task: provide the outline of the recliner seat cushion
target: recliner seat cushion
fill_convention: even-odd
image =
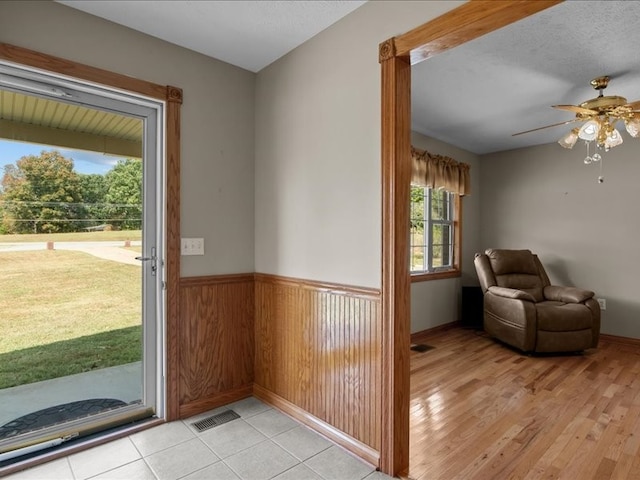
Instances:
[[[536,304],[537,322],[537,329],[552,332],[568,332],[586,329],[590,329],[593,323],[591,312],[585,305],[579,304],[566,304],[561,302],[551,301],[544,301]]]

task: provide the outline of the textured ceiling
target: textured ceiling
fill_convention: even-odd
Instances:
[[[159,0],[55,0],[60,3],[92,14],[251,71],[257,72],[323,30],[363,4],[366,0],[261,1]]]
[[[549,108],[557,104],[578,104],[598,95],[588,82],[595,77],[605,75],[612,76],[604,95],[620,95],[631,101],[640,99],[640,30],[637,25],[640,18],[640,1],[567,1],[540,13],[415,65],[412,70],[412,128],[424,134],[479,154],[554,142],[570,130],[571,126],[560,126],[516,137],[511,134],[575,118],[572,113]]]
[[[640,1],[588,1],[568,0],[536,15],[434,57],[412,68],[412,121],[414,130],[478,154],[554,142],[568,131],[568,126],[560,126],[512,138],[513,133],[573,119],[572,113],[549,108],[555,104],[578,104],[597,95],[588,82],[597,76],[608,75],[613,77],[605,94],[625,96],[629,101],[640,99],[640,27]],[[361,5],[364,1],[210,1],[94,0],[90,1],[58,0],[59,2],[255,72],[263,68]]]

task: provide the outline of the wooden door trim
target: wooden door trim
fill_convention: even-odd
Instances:
[[[166,294],[167,298],[166,313],[166,393],[166,420],[173,420],[179,417],[178,377],[178,330],[179,308],[180,256],[180,145],[182,90],[177,87],[160,85],[135,78],[5,43],[0,43],[0,59],[54,73],[135,93],[166,102],[166,125],[164,134],[166,143],[166,192]]]
[[[379,46],[379,60],[381,64],[381,123],[382,207],[382,351],[382,429],[380,467],[383,472],[394,476],[407,474],[409,465],[409,405],[410,285],[408,269],[409,213],[408,195],[410,180],[410,109],[411,65],[558,4],[563,0],[507,0],[503,1],[475,0],[467,3],[402,35],[387,40]]]
[[[410,296],[410,279],[408,259],[410,172],[410,162],[396,162],[397,157],[410,159],[410,65],[407,57],[392,56],[382,62],[382,223],[382,326],[382,413],[380,461],[381,470],[394,476],[407,473],[409,454],[409,400]],[[402,239],[405,229],[407,239]]]

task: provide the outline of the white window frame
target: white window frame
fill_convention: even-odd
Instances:
[[[431,215],[432,209],[432,188],[414,185],[410,188],[421,188],[424,201],[423,207],[424,229],[422,244],[414,244],[411,237],[409,243],[409,269],[413,281],[417,281],[438,278],[443,278],[460,275],[459,263],[460,245],[460,237],[459,233],[461,212],[461,203],[460,198],[457,194],[441,190],[448,196],[447,207],[447,215],[443,215],[444,219],[433,219]],[[444,225],[450,228],[450,241],[446,244],[442,244],[443,249],[448,248],[448,255],[449,261],[446,265],[434,266],[433,251],[433,225]],[[413,268],[413,254],[416,247],[422,247],[423,255],[422,268]],[[409,200],[412,202],[413,194]],[[410,208],[411,213],[414,208]],[[413,217],[409,220],[413,222]]]

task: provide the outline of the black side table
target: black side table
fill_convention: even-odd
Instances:
[[[478,286],[462,286],[462,293],[461,320],[461,326],[466,328],[483,329],[483,296],[481,288]]]

